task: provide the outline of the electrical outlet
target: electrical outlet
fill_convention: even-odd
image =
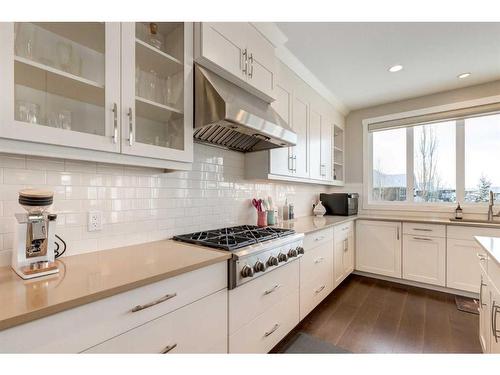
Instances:
[[[91,211],[89,212],[88,213],[88,230],[89,232],[102,230],[102,212],[100,211]]]

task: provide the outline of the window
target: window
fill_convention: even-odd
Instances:
[[[367,160],[371,181],[368,187],[368,202],[379,203],[444,204],[454,205],[458,202],[472,204],[487,202],[489,198],[489,190],[493,191],[495,200],[500,200],[500,104],[494,103],[495,107],[491,104],[451,111],[367,124],[369,152]]]
[[[373,200],[382,201],[406,201],[406,129],[392,129],[373,133],[373,187],[372,196]]]
[[[489,190],[493,191],[495,199],[500,201],[500,115],[492,115],[490,116],[478,117],[465,120],[465,194],[464,198],[465,202],[487,202],[489,199]]]
[[[444,122],[440,123],[412,127],[414,144],[413,148],[414,152],[414,202],[456,202],[456,196],[455,137],[455,122]]]

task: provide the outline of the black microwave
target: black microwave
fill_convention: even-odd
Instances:
[[[355,193],[320,193],[320,200],[325,208],[326,210],[326,215],[334,215],[345,216],[356,215],[358,211],[358,204],[359,194]]]

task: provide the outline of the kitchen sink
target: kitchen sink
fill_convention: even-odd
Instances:
[[[496,225],[500,226],[500,221],[490,221],[483,219],[460,219],[450,218],[449,220],[453,222],[471,223],[486,224]]]

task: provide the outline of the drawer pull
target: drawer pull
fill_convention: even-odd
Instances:
[[[430,241],[432,241],[432,239],[431,238],[419,237],[413,237],[414,240]]]
[[[131,312],[137,312],[156,305],[171,299],[178,295],[176,294],[178,293],[174,293],[172,294],[168,294],[155,301],[142,305],[138,305],[133,308],[132,308]]]
[[[486,260],[486,256],[482,254],[478,253],[476,254],[478,258],[480,261],[484,261]]]
[[[500,306],[496,304],[496,301],[493,301],[493,303],[491,313],[491,324],[493,336],[495,340],[496,343],[498,343],[499,335],[500,331],[497,328],[497,319],[498,309]]]
[[[274,333],[280,326],[280,324],[276,323],[270,331],[265,332],[264,337],[267,337]]]
[[[320,241],[324,239],[326,237],[323,236],[319,236],[321,237],[317,237],[313,240],[316,241]]]
[[[268,295],[274,292],[281,287],[281,284],[276,284],[276,285],[272,287],[272,288],[265,291],[264,294],[264,295]]]
[[[161,352],[161,354],[166,354],[170,352],[172,350],[177,347],[177,343],[174,343],[174,344],[166,346]]]
[[[323,262],[325,258],[324,257],[320,257],[318,258],[313,262],[316,264]]]
[[[318,294],[325,289],[325,287],[327,286],[323,285],[321,287],[316,290],[315,289],[315,294]]]
[[[416,231],[430,232],[434,231],[432,229],[424,228],[411,228]]]

